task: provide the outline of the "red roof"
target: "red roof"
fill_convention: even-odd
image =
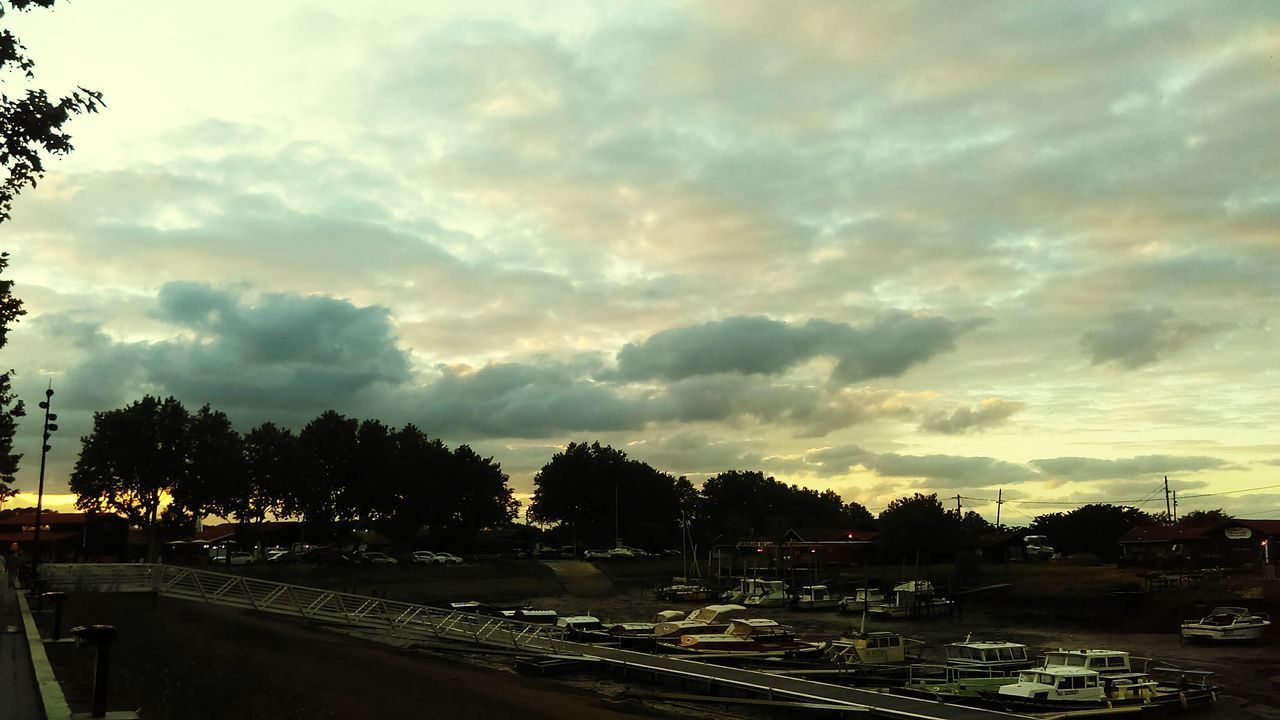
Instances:
[[[1238,524],[1247,526],[1263,534],[1275,536],[1280,534],[1280,519],[1270,519],[1254,520],[1242,519],[1233,521]]]

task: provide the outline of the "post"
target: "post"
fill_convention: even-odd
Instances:
[[[1002,489],[998,489],[997,510],[997,517],[996,528],[998,532],[1001,527],[1001,521],[1000,521],[1002,505],[1003,504],[1002,497]]]
[[[110,657],[110,645],[119,635],[112,625],[77,626],[71,631],[80,647],[95,647],[95,667],[92,694],[92,704],[90,718],[106,718],[109,683]]]
[[[33,581],[37,577],[40,554],[40,548],[42,517],[42,504],[47,452],[51,449],[49,441],[52,432],[57,430],[58,426],[50,422],[57,420],[57,415],[50,413],[51,398],[55,391],[51,389],[51,379],[45,393],[46,399],[38,404],[44,410],[43,435],[38,478],[38,493],[33,541],[32,563],[30,573]]]
[[[1166,474],[1164,477],[1164,491],[1166,502],[1166,522],[1171,521],[1172,513],[1172,509],[1170,503],[1170,491],[1168,485],[1168,479]]]
[[[66,598],[66,593],[57,591],[44,593],[43,597],[53,605],[54,613],[54,617],[52,629],[52,640],[57,641],[61,640],[61,633],[63,612],[63,608]]]

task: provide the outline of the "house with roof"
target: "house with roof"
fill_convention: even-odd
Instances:
[[[32,510],[0,518],[0,547],[9,548],[16,543],[28,557],[38,554],[42,561],[67,562],[113,562],[127,557],[129,524],[124,518],[108,513],[70,513],[47,511],[41,512],[40,521],[39,546],[36,545],[36,514]]]
[[[1280,532],[1280,520],[1233,519],[1212,525],[1194,527],[1175,525],[1146,525],[1134,527],[1119,540],[1123,559],[1129,563],[1142,564],[1156,564],[1169,561],[1185,561],[1199,565],[1238,566],[1248,564],[1276,564],[1278,559],[1274,547]]]
[[[875,561],[876,540],[880,534],[876,531],[857,530],[833,528],[790,528],[779,537],[754,536],[742,539],[736,543],[737,554],[742,562],[753,567],[767,567],[781,560],[787,567],[797,569],[811,567],[852,567]]]

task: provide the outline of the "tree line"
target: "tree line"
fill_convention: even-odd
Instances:
[[[69,483],[80,510],[116,512],[147,533],[152,558],[161,529],[188,529],[207,514],[225,517],[252,529],[270,517],[301,520],[308,538],[328,539],[360,522],[370,524],[396,542],[408,544],[424,527],[434,538],[448,540],[468,537],[480,529],[510,524],[519,509],[500,465],[464,445],[451,449],[411,424],[395,429],[377,420],[352,419],[329,409],[295,433],[266,421],[241,436],[224,413],[205,405],[192,414],[174,397],[161,399],[149,395],[123,408],[95,413],[92,431],[85,438]]]

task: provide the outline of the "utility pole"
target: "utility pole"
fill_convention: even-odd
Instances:
[[[997,518],[996,527],[997,531],[1001,529],[1001,524],[1000,520],[1003,501],[1002,500],[1002,489],[998,489],[997,510]]]
[[[959,494],[956,496],[957,506],[957,515],[958,517],[962,516],[961,497]]]
[[[1172,493],[1172,520],[1175,524],[1177,521],[1177,516],[1178,502],[1176,493],[1176,489]]]
[[[1164,477],[1164,490],[1166,502],[1166,521],[1170,520],[1172,516],[1172,508],[1170,502],[1170,491],[1168,485],[1168,479],[1166,474]]]

